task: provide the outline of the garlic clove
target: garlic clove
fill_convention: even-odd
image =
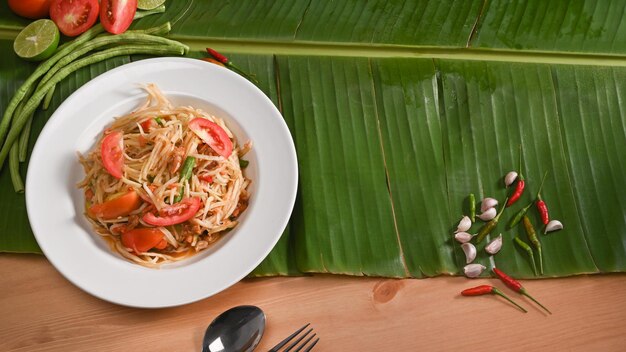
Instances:
[[[455,234],[455,238],[458,242],[463,243],[469,242],[474,236],[466,232],[458,232]]]
[[[486,267],[480,264],[469,264],[464,267],[464,273],[466,277],[473,278],[480,276],[482,273],[486,268]]]
[[[498,237],[493,240],[485,247],[485,251],[490,254],[494,255],[499,252],[503,244],[502,234],[501,233]]]
[[[455,232],[456,233],[460,232],[464,232],[470,229],[472,223],[470,218],[468,216],[464,216],[459,223]]]
[[[493,208],[497,206],[498,205],[498,201],[496,199],[487,197],[489,198],[484,198],[481,203],[481,212],[484,212],[491,208]]]
[[[507,187],[508,187],[517,179],[518,175],[518,173],[514,171],[508,172],[504,179],[505,185]]]
[[[555,231],[563,229],[563,226],[561,222],[557,220],[551,220],[546,226],[544,233],[545,234],[549,232]]]
[[[496,217],[497,213],[497,210],[494,208],[490,208],[478,216],[480,217],[479,218],[484,221],[489,221]]]
[[[465,254],[466,258],[466,264],[473,262],[476,257],[476,248],[473,244],[469,243],[463,243],[461,246]]]

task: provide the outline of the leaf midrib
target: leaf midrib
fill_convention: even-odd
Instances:
[[[528,63],[560,64],[620,67],[626,67],[626,55],[594,53],[537,51],[523,50],[491,49],[453,47],[419,46],[388,44],[370,44],[308,41],[279,41],[248,39],[203,38],[190,36],[172,35],[167,38],[177,40],[187,45],[193,50],[203,51],[207,47],[213,47],[230,53],[286,55],[384,58],[394,57],[399,58],[425,58],[482,61],[494,61]],[[13,40],[19,32],[19,28],[0,28],[0,40]]]

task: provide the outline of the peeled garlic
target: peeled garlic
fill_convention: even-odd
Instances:
[[[474,236],[466,232],[459,232],[455,234],[455,238],[458,242],[463,243],[469,242],[473,237]]]
[[[496,199],[492,198],[484,198],[481,203],[481,212],[484,212],[491,208],[493,208],[498,205],[498,201]]]
[[[486,267],[480,264],[469,264],[464,267],[464,273],[466,277],[473,278],[480,276],[482,272],[486,269]]]
[[[485,247],[485,251],[490,254],[493,255],[497,253],[498,253],[501,248],[503,243],[502,235],[501,233],[498,237],[493,240]]]
[[[545,234],[549,232],[555,231],[563,229],[563,226],[561,222],[557,220],[551,220],[546,226],[544,233]]]
[[[514,171],[508,172],[504,179],[505,183],[505,186],[508,187],[517,179],[518,175],[518,173]]]
[[[460,232],[464,232],[470,229],[472,223],[470,218],[468,216],[464,216],[459,223],[455,232],[456,233]]]
[[[469,243],[463,243],[462,246],[461,246],[465,254],[466,258],[466,264],[473,262],[476,257],[476,248],[473,244]]]
[[[480,217],[479,218],[484,221],[488,221],[494,219],[497,214],[497,212],[495,208],[490,208],[478,216]]]

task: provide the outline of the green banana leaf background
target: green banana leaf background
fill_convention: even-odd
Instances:
[[[192,47],[189,57],[204,57],[203,48],[210,47],[223,51],[243,69],[256,75],[259,85],[282,112],[297,146],[300,180],[293,216],[278,245],[252,275],[259,276],[319,273],[415,278],[462,274],[465,257],[453,235],[459,220],[468,212],[468,194],[504,200],[507,194],[501,177],[518,167],[520,150],[528,189],[518,203],[506,210],[490,239],[502,232],[505,244],[498,254],[490,258],[479,244],[476,263],[498,267],[516,277],[536,278],[526,254],[512,244],[515,234],[528,241],[522,226],[507,229],[506,224],[517,211],[533,200],[545,171],[547,176],[542,193],[552,217],[563,222],[564,230],[541,236],[546,277],[626,271],[626,195],[622,190],[626,172],[626,2],[592,0],[392,1],[387,0],[189,1],[167,0],[165,13],[136,21],[134,28],[145,28],[171,21],[171,37]],[[0,172],[0,250],[10,252],[40,252],[28,224],[23,194],[14,193],[6,166]],[[28,21],[11,14],[3,0],[0,4],[0,106],[2,111],[23,80],[37,67],[14,56],[11,41]],[[85,82],[109,69],[144,57],[118,57],[77,71],[58,86],[49,110],[37,111],[29,147],[57,106]],[[539,232],[541,221],[533,207],[528,214]],[[481,224],[478,220],[469,232],[476,233]]]

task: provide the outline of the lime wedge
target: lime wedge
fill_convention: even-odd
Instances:
[[[46,59],[54,53],[57,47],[60,37],[59,30],[53,21],[48,19],[41,19],[31,23],[19,33],[14,42],[14,52],[21,58],[31,61],[41,61]]]
[[[145,10],[152,10],[165,3],[166,0],[138,0],[137,7],[138,9]]]

